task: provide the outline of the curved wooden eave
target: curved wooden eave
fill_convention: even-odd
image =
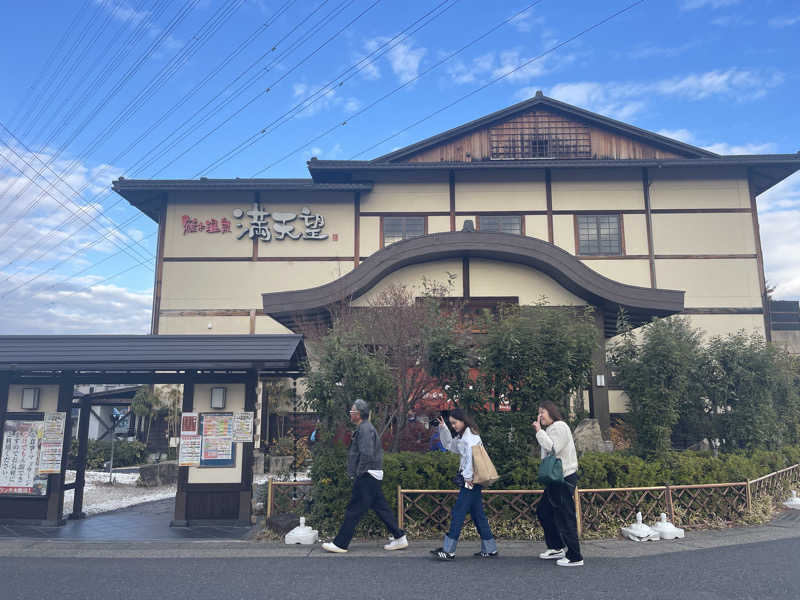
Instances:
[[[619,309],[624,308],[635,327],[655,318],[682,312],[684,303],[684,291],[640,287],[620,283],[597,273],[571,254],[556,246],[535,238],[510,234],[479,232],[448,232],[427,235],[395,243],[373,254],[357,268],[333,282],[309,289],[261,294],[265,313],[293,330],[299,322],[326,320],[329,307],[346,300],[358,298],[388,275],[408,265],[461,257],[480,258],[529,266],[549,276],[565,288],[588,303],[602,309],[606,320],[606,335],[612,335]]]

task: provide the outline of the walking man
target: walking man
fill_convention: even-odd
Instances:
[[[409,547],[405,532],[399,529],[396,518],[389,507],[381,488],[381,482],[383,478],[383,452],[381,442],[376,430],[369,420],[369,407],[363,399],[356,399],[349,412],[351,422],[356,426],[348,453],[348,476],[354,479],[352,495],[346,510],[344,521],[337,535],[332,542],[323,543],[322,548],[328,552],[341,553],[346,552],[358,523],[368,510],[372,509],[386,526],[391,534],[389,543],[384,546],[385,550],[399,550]]]

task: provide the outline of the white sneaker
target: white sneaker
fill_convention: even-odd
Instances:
[[[584,566],[584,560],[576,561],[571,561],[565,557],[556,561],[556,565],[563,567],[569,567]]]
[[[539,554],[539,558],[544,560],[561,559],[565,558],[565,549],[556,550],[552,549],[547,549],[544,553]]]
[[[396,539],[391,536],[388,544],[384,545],[384,550],[391,551],[404,549],[408,547],[408,541],[406,535],[404,535],[401,537]]]
[[[349,550],[341,548],[337,546],[332,542],[327,542],[322,544],[323,550],[333,553],[345,553]]]

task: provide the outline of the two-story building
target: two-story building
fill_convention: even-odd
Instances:
[[[503,301],[530,305],[543,298],[553,306],[594,306],[601,340],[613,337],[620,307],[638,325],[654,317],[682,313],[710,336],[742,330],[770,335],[756,197],[800,168],[800,155],[722,156],[537,94],[533,98],[369,161],[309,160],[309,179],[151,180],[118,179],[113,188],[160,225],[151,332],[159,334],[237,334],[290,333],[302,319],[326,319],[329,306],[345,301],[364,305],[380,288],[395,283],[419,288],[423,279],[456,282],[450,292],[479,307]],[[586,406],[606,425],[611,413],[625,412],[625,395],[604,384],[605,366],[600,352]]]

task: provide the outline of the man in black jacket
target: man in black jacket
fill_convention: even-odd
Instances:
[[[388,544],[384,545],[384,550],[399,550],[409,547],[405,532],[399,529],[396,518],[389,507],[381,488],[381,482],[383,478],[383,452],[381,442],[377,432],[369,420],[369,407],[363,399],[356,399],[350,410],[350,420],[356,427],[351,442],[348,454],[348,476],[355,480],[351,498],[346,510],[344,521],[334,541],[321,545],[327,552],[346,553],[358,523],[367,511],[371,508],[383,522],[392,535]]]

